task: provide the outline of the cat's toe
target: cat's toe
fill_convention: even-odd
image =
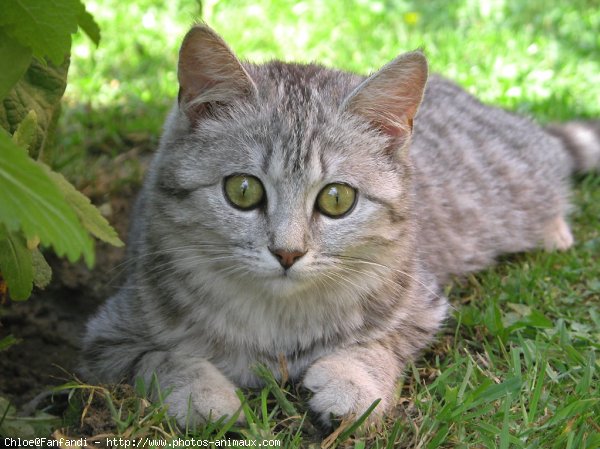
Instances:
[[[350,369],[342,364],[328,363],[321,363],[317,362],[307,372],[303,382],[304,387],[313,393],[309,403],[310,408],[317,413],[324,424],[329,425],[333,416],[344,419],[355,419],[361,416],[375,400],[380,399],[384,396],[379,390],[370,375],[359,367],[354,367]],[[379,416],[383,407],[380,403],[367,420],[368,424]]]
[[[549,222],[544,229],[544,248],[549,251],[555,250],[565,251],[573,245],[574,241],[570,228],[562,216],[558,216]]]
[[[203,385],[198,382],[194,382],[190,386],[173,390],[165,400],[169,407],[169,414],[175,417],[179,425],[183,428],[190,426],[192,427],[212,421],[216,421],[223,417],[227,419],[237,414],[241,407],[241,403],[233,387],[228,387],[222,388]],[[240,413],[237,419],[237,424],[244,424],[245,420],[244,415]]]

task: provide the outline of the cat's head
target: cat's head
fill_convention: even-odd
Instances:
[[[199,273],[205,278],[252,284],[254,288],[285,296],[314,288],[322,291],[348,285],[359,292],[384,281],[383,273],[406,257],[412,246],[410,163],[406,151],[412,130],[412,122],[421,100],[427,77],[427,62],[419,51],[399,56],[367,79],[314,65],[301,65],[273,62],[263,65],[242,64],[214,30],[199,24],[188,33],[181,47],[178,74],[180,85],[178,106],[166,128],[156,168],[156,226],[161,244],[180,256],[180,268]]]

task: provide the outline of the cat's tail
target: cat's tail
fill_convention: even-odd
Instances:
[[[562,142],[566,150],[571,154],[574,164],[574,172],[583,173],[596,170],[600,172],[600,121],[585,121],[572,121],[564,123],[557,123],[549,125],[546,129],[549,133],[559,138]]]

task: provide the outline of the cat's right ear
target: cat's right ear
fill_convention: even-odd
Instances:
[[[178,75],[180,88],[178,100],[180,108],[188,117],[190,121],[195,122],[210,111],[212,107],[224,104],[228,104],[241,98],[254,96],[257,91],[254,83],[247,72],[222,38],[210,28],[203,24],[198,24],[191,29],[184,38],[179,54]]]
[[[342,105],[341,110],[364,117],[375,128],[386,135],[392,138],[393,143],[392,148],[403,147],[411,138],[413,120],[421,103],[428,75],[428,68],[426,59],[420,51],[413,51],[399,56],[362,82],[346,99]]]

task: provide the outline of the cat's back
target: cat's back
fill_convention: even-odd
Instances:
[[[566,206],[567,179],[571,170],[571,163],[558,141],[529,119],[483,104],[456,84],[435,75],[430,78],[421,107],[415,121],[415,129],[411,151],[415,168],[415,188],[417,209],[421,224],[420,242],[427,262],[440,279],[444,279],[450,274],[458,274],[480,269],[489,264],[499,253],[523,251],[537,246],[542,236],[542,227],[556,215],[562,215]]]

